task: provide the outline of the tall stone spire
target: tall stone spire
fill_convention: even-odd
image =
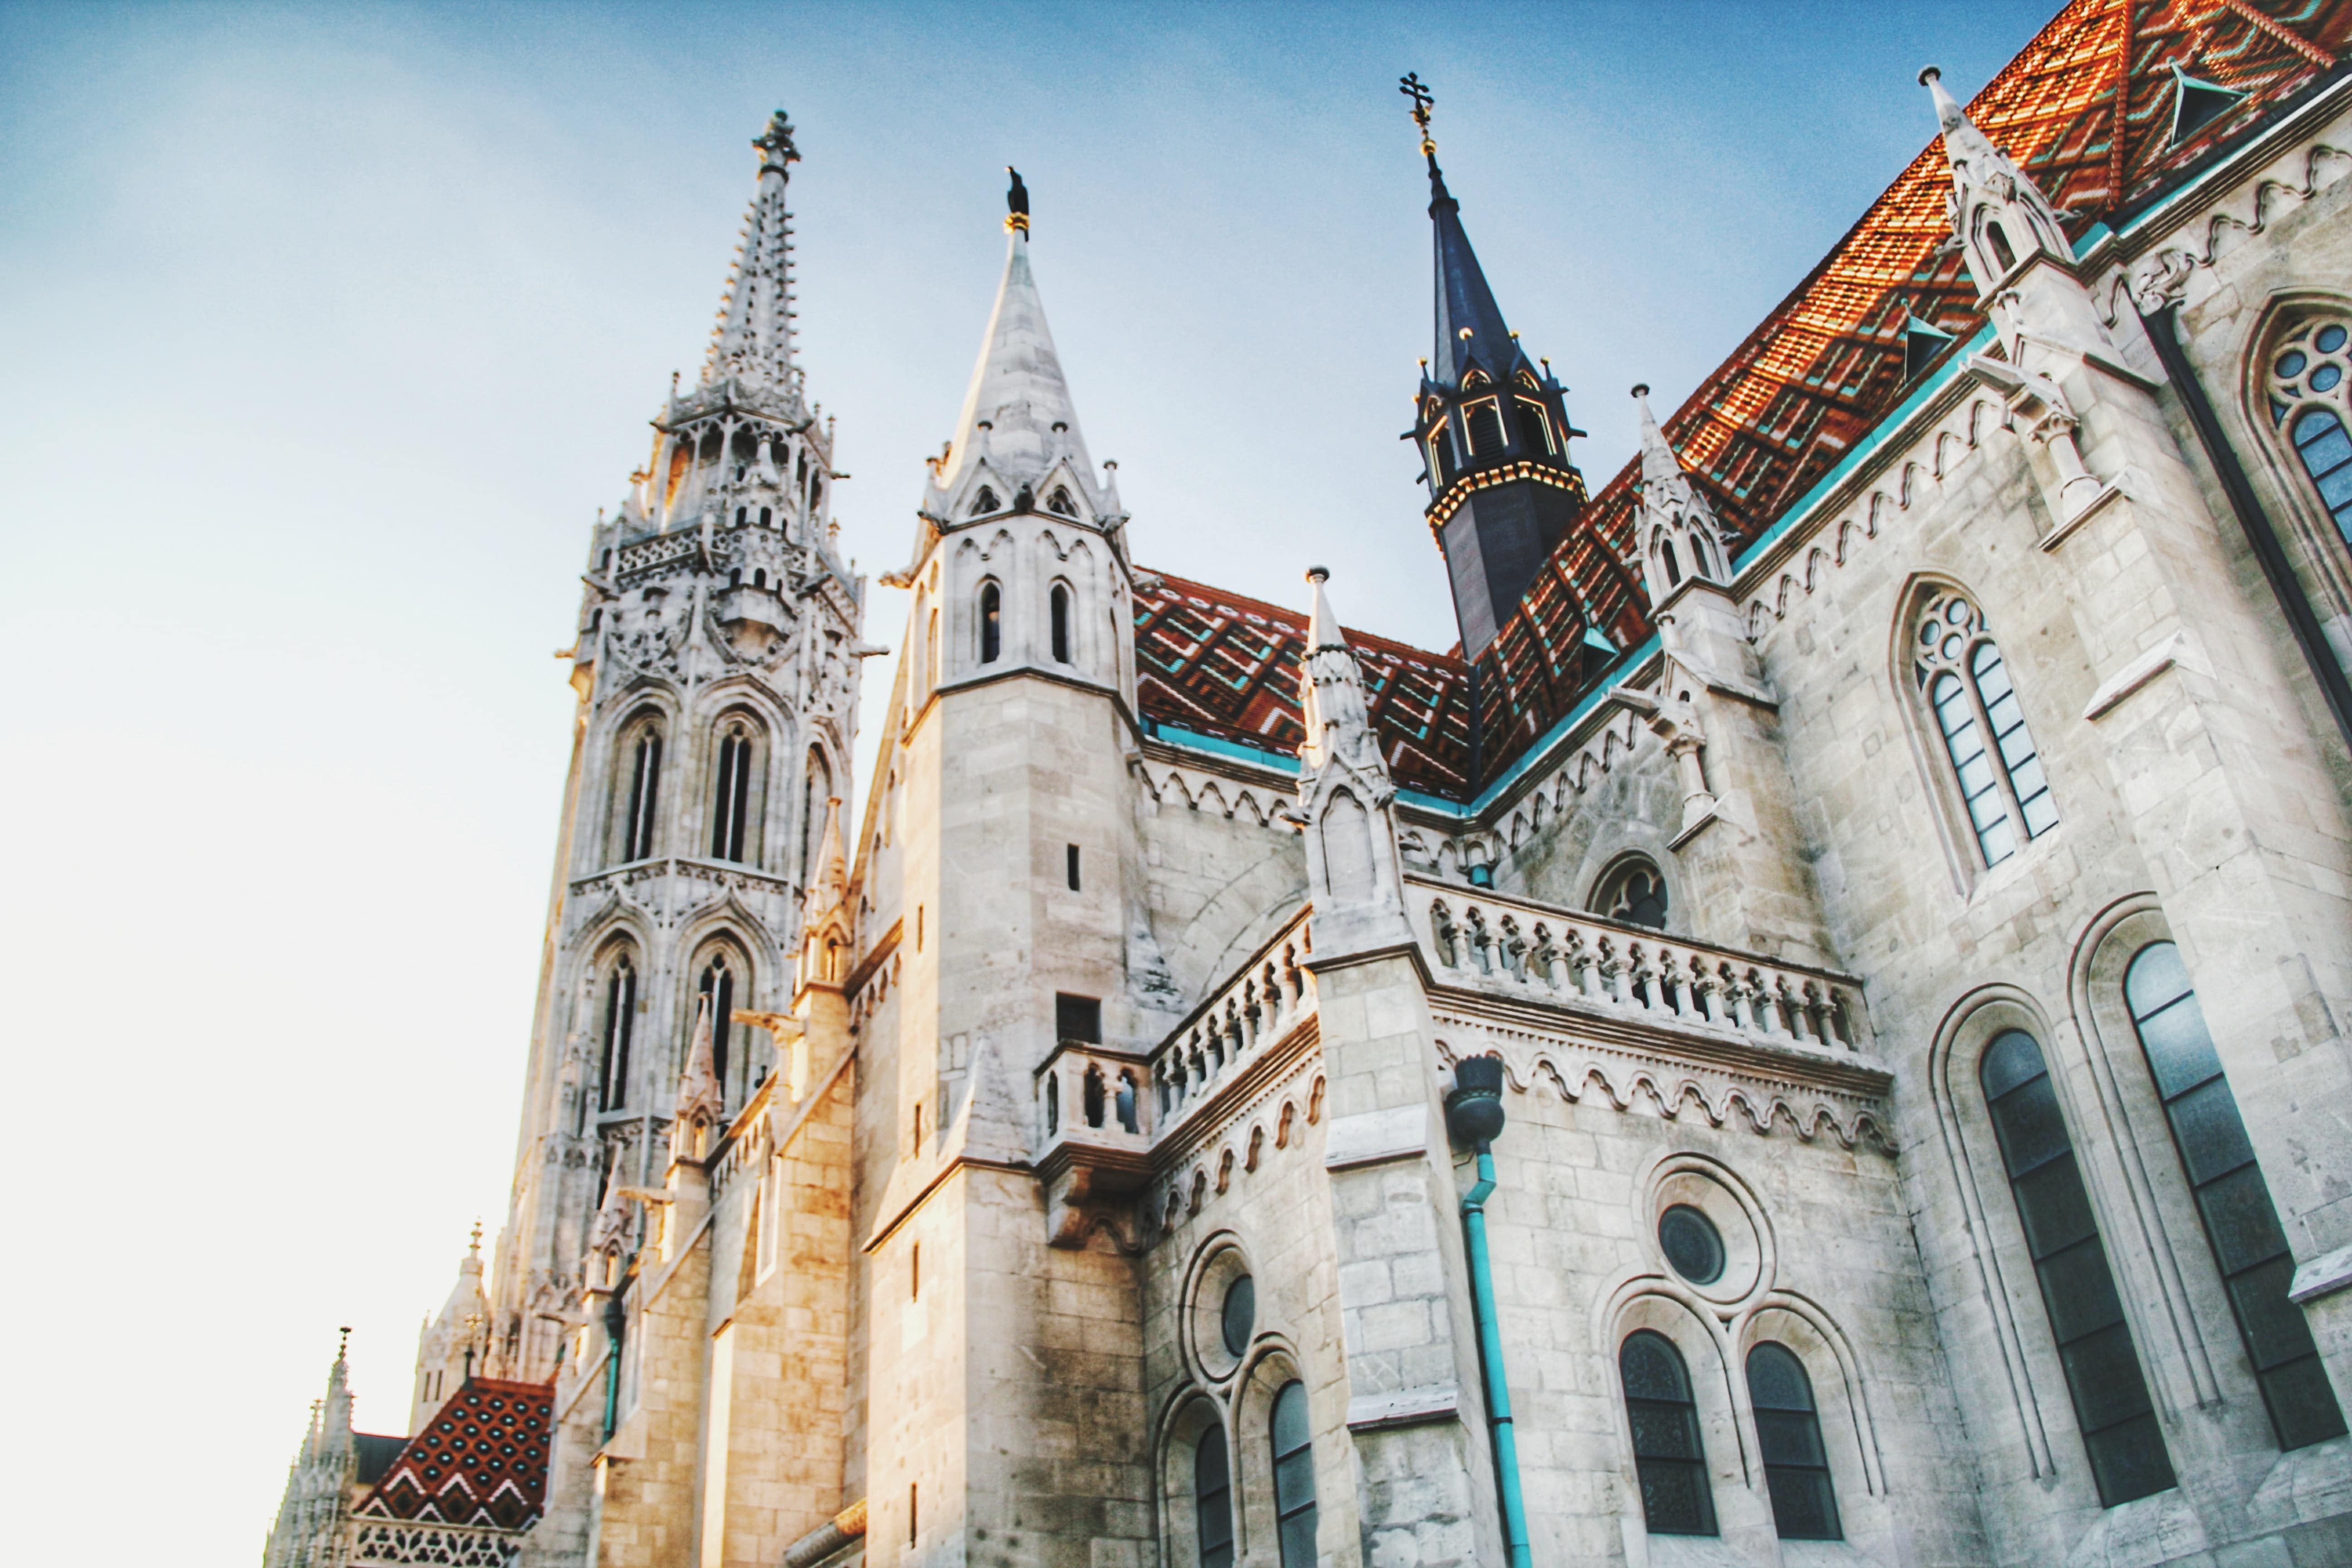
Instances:
[[[763,133],[751,143],[761,154],[758,181],[701,375],[704,386],[733,378],[751,387],[788,388],[795,384],[800,374],[793,358],[791,264],[792,231],[787,201],[788,165],[800,160],[786,112],[778,109]]]
[[[1299,692],[1308,738],[1299,748],[1301,770],[1294,817],[1306,839],[1314,951],[1324,958],[1408,942],[1392,802],[1396,792],[1370,721],[1361,670],[1328,600],[1328,570],[1318,565],[1306,574],[1313,587],[1307,652]]]
[[[1722,584],[1729,581],[1728,552],[1722,529],[1704,492],[1690,479],[1649,407],[1646,384],[1638,384],[1632,394],[1639,410],[1643,481],[1638,493],[1637,562],[1654,609],[1669,600],[1692,580]]]
[[[1946,199],[1952,233],[1962,247],[1980,298],[1990,295],[2028,260],[2041,255],[2071,268],[2074,257],[2055,208],[2030,178],[1974,124],[1942,84],[1940,68],[1929,65],[1919,73],[1919,81],[1930,90],[1954,185]]]
[[[1424,463],[1428,522],[1445,557],[1465,657],[1482,656],[1580,511],[1586,497],[1583,478],[1569,460],[1569,440],[1579,434],[1566,418],[1562,387],[1544,362],[1531,361],[1507,323],[1463,226],[1459,204],[1447,188],[1429,129],[1429,93],[1415,75],[1403,79],[1427,167],[1433,249],[1434,342],[1416,392],[1413,439]]]
[[[1028,191],[1016,172],[1008,169],[1007,255],[1000,287],[950,446],[937,465],[921,510],[944,522],[1001,511],[1051,510],[1090,521],[1108,521],[1104,486],[1094,470],[1051,334],[1030,259]]]

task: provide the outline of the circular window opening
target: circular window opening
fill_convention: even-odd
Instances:
[[[1255,1290],[1253,1276],[1242,1274],[1230,1284],[1224,1295],[1221,1311],[1222,1342],[1229,1354],[1238,1359],[1245,1353],[1255,1324]]]
[[[1712,1284],[1722,1277],[1727,1261],[1723,1240],[1714,1223],[1698,1208],[1683,1203],[1668,1207],[1659,1219],[1658,1237],[1661,1247],[1670,1265],[1690,1283],[1702,1286]]]

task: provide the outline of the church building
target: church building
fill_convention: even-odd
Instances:
[[[1441,168],[1428,89],[1402,82],[1430,195],[1434,331],[1409,399],[1428,542],[1367,527],[1365,549],[1435,551],[1461,640],[1432,651],[1342,624],[1349,563],[1308,563],[1289,605],[1150,569],[1167,519],[1130,516],[1088,443],[1044,307],[1052,209],[1013,176],[1003,270],[956,426],[916,476],[903,627],[873,628],[833,510],[834,437],[794,347],[789,121],[766,127],[746,234],[698,380],[669,391],[619,508],[593,528],[570,673],[578,701],[509,1212],[422,1333],[406,1434],[357,1433],[340,1354],[292,1469],[265,1568],[1726,1568],[2352,1565],[2352,0],[2075,0],[1964,106],[1932,67],[1916,84],[1927,148],[1687,401],[1580,399],[1510,326],[1471,245],[1477,172]],[[1572,420],[1639,431],[1639,456],[1589,482]],[[863,675],[891,682],[872,777],[851,778]]]

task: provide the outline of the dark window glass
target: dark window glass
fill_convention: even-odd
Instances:
[[[2015,254],[2000,224],[1991,223],[1987,226],[1986,237],[1996,266],[2003,275],[2015,266]]]
[[[1715,1535],[1717,1531],[1695,1403],[1683,1358],[1670,1342],[1655,1332],[1641,1330],[1628,1338],[1621,1348],[1620,1366],[1647,1530],[1659,1534]]]
[[[1815,1403],[1808,1376],[1800,1359],[1784,1346],[1766,1342],[1752,1348],[1747,1361],[1747,1376],[1778,1534],[1784,1539],[1840,1540],[1843,1536]]]
[[[1057,1039],[1093,1044],[1101,1044],[1101,1003],[1097,999],[1061,994],[1055,997],[1055,1025]]]
[[[1662,1250],[1675,1271],[1695,1285],[1707,1285],[1720,1279],[1725,1268],[1725,1250],[1717,1229],[1703,1212],[1689,1205],[1675,1205],[1666,1209],[1659,1220],[1658,1236]]]
[[[1662,877],[1653,865],[1639,859],[1627,863],[1611,876],[1596,903],[1606,919],[1663,930],[1668,914],[1668,893]]]
[[[719,750],[710,853],[713,858],[740,861],[743,857],[750,815],[750,799],[754,746],[750,731],[741,724],[730,724],[722,734]]]
[[[1492,458],[1501,453],[1505,444],[1500,414],[1496,401],[1489,399],[1475,405],[1465,411],[1472,455],[1479,458]]]
[[[1270,1426],[1274,1465],[1274,1486],[1281,1568],[1312,1568],[1317,1560],[1316,1538],[1318,1512],[1307,1394],[1302,1382],[1293,1380],[1277,1392],[1273,1403]]]
[[[1213,1422],[1200,1436],[1195,1446],[1195,1488],[1200,1568],[1230,1568],[1234,1559],[1229,1457],[1222,1426]]]
[[[2163,941],[2141,950],[2126,973],[2125,993],[2249,1358],[2282,1448],[2293,1449],[2344,1434],[2347,1429],[2302,1310],[2285,1298],[2294,1259],[2176,944]]]
[[[2331,411],[2315,407],[2295,420],[2292,434],[2297,451],[2336,523],[2347,541],[2352,541],[2352,440],[2340,419]]]
[[[1079,847],[1073,844],[1066,847],[1066,868],[1067,888],[1074,891],[1082,890],[1080,872],[1081,861]]]
[[[1244,1274],[1234,1280],[1225,1292],[1221,1310],[1221,1331],[1223,1343],[1229,1353],[1237,1358],[1244,1354],[1248,1347],[1255,1322],[1255,1289],[1253,1277]]]
[[[633,966],[625,959],[615,965],[608,980],[605,1002],[600,1106],[601,1110],[620,1110],[625,1105],[630,1048],[635,1004],[635,983]]]
[[[1050,594],[1050,624],[1051,657],[1056,663],[1070,663],[1070,595],[1066,587],[1055,584]]]
[[[1516,409],[1524,436],[1524,447],[1529,453],[1540,455],[1549,454],[1553,450],[1549,420],[1540,405],[1524,399],[1516,400]]]
[[[993,663],[1001,655],[1001,589],[993,583],[982,586],[980,597],[981,642],[980,658],[982,663]]]
[[[627,808],[624,822],[622,857],[625,860],[642,859],[652,855],[662,743],[659,731],[648,729],[639,732],[632,759]]]
[[[2176,1485],[2041,1048],[2029,1034],[2012,1029],[1993,1039],[1980,1061],[1979,1075],[2102,1504],[2111,1507]]]

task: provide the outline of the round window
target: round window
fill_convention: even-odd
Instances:
[[[1255,1324],[1255,1291],[1253,1277],[1243,1273],[1232,1281],[1224,1295],[1221,1313],[1222,1337],[1225,1350],[1237,1360],[1245,1353]]]
[[[1716,1226],[1701,1210],[1685,1203],[1668,1206],[1659,1220],[1658,1237],[1663,1252],[1675,1270],[1695,1285],[1710,1285],[1722,1277],[1726,1264],[1725,1246]]]

